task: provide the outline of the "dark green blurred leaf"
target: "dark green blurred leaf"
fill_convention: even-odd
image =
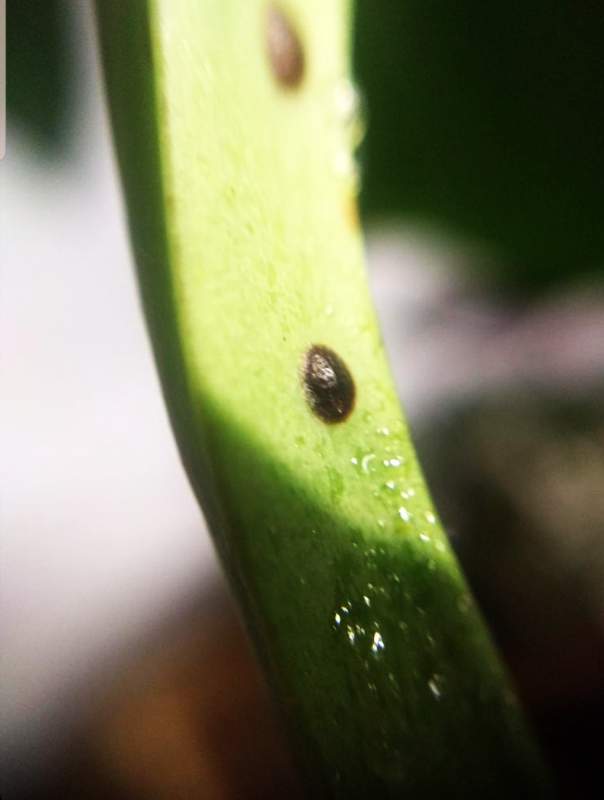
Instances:
[[[73,6],[65,0],[7,0],[7,114],[26,129],[37,148],[54,151],[61,146],[66,129],[73,75],[74,64],[70,64],[67,49],[68,27]]]
[[[416,0],[359,0],[356,49],[357,74],[368,100],[369,134],[364,148],[365,180],[362,202],[367,215],[401,215],[438,224],[450,230],[494,243],[499,251],[508,283],[531,291],[575,273],[596,270],[604,260],[604,6],[595,0],[536,0],[532,3]]]

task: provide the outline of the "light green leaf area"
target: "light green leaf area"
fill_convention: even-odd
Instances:
[[[143,298],[172,420],[189,474],[294,737],[295,752],[315,796],[438,796],[504,796],[520,788],[541,795],[540,766],[487,634],[465,586],[424,487],[387,366],[366,281],[362,240],[356,217],[356,180],[352,150],[358,127],[350,100],[349,67],[350,11],[346,0],[292,0],[279,5],[297,33],[304,52],[304,74],[298,86],[285,86],[276,78],[267,49],[267,3],[259,0],[153,0],[147,3],[101,0],[98,10],[109,96]],[[305,354],[312,345],[328,346],[345,361],[356,383],[356,405],[346,420],[329,425],[312,412],[303,389],[302,368]]]

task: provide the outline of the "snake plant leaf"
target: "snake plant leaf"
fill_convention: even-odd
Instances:
[[[542,291],[561,281],[600,272],[604,261],[604,120],[602,88],[604,84],[604,14],[599,3],[538,0],[529,3],[413,0],[356,0],[358,19],[356,30],[355,61],[361,85],[366,93],[370,124],[364,148],[365,176],[362,207],[369,218],[387,216],[432,225],[492,246],[499,260],[495,276],[509,287],[525,293]]]
[[[313,797],[487,796],[495,798],[529,790],[534,798],[546,794],[540,762],[488,636],[438,522],[419,471],[386,362],[366,281],[362,240],[355,211],[357,186],[352,147],[357,127],[349,68],[351,17],[347,0],[285,0],[277,6],[261,0],[101,0],[97,6],[108,92],[142,294],[164,390],[182,456],[293,737],[295,752]]]
[[[36,0],[6,0],[6,67],[7,81],[6,90],[7,112],[10,119],[16,121],[29,136],[32,143],[42,156],[55,156],[61,153],[69,130],[69,121],[74,83],[70,62],[69,27],[73,20],[73,9],[66,0],[45,0],[41,3]]]

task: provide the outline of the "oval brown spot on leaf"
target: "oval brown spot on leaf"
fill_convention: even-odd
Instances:
[[[303,370],[303,383],[307,401],[314,414],[327,423],[335,423],[343,421],[348,417],[354,407],[355,395],[355,385],[351,374],[343,360],[331,349],[322,345],[313,345],[305,355]]]
[[[291,22],[282,10],[274,5],[270,5],[267,10],[266,19],[266,41],[269,60],[276,79],[283,86],[289,88],[295,88],[301,83],[304,73],[305,58],[304,53],[300,39]]]

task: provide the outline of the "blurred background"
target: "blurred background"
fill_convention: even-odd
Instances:
[[[431,489],[455,548],[512,673],[566,798],[603,797],[600,721],[604,710],[604,165],[604,11],[596,0],[504,3],[357,0],[355,71],[364,94],[368,131],[360,151],[363,217],[368,237],[370,280],[399,390]],[[7,0],[8,154],[0,164],[1,533],[0,618],[0,794],[7,800],[297,797],[299,792],[281,729],[230,600],[202,520],[182,471],[166,418],[139,307],[102,92],[90,4],[85,0]]]

